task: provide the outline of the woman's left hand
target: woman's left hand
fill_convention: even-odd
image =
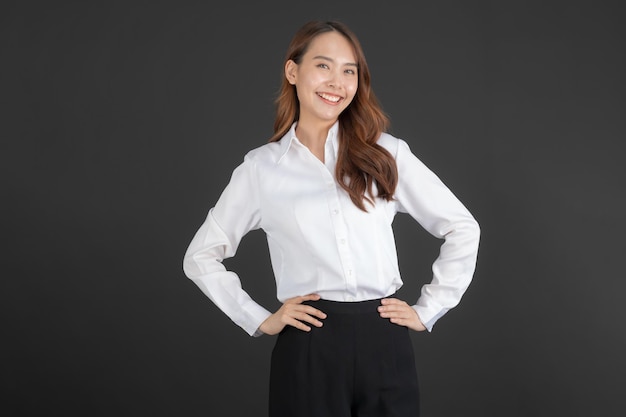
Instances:
[[[381,317],[389,319],[392,323],[403,326],[416,331],[424,331],[426,328],[420,319],[417,313],[409,304],[402,300],[395,298],[385,298],[380,301],[382,305],[377,308]]]

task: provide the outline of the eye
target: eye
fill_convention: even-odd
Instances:
[[[329,68],[327,64],[323,63],[321,63],[317,64],[317,67],[320,68],[327,69]]]
[[[345,73],[352,75],[355,75],[356,73],[356,71],[352,69],[349,69],[345,70]]]

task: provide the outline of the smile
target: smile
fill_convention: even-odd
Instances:
[[[330,102],[335,103],[339,102],[342,98],[342,97],[334,95],[332,95],[324,93],[318,93],[318,97],[319,96],[325,100]]]

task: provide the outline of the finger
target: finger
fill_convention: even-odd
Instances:
[[[294,315],[300,313],[304,313],[321,319],[325,319],[327,317],[325,313],[318,309],[312,306],[305,304],[291,304],[285,306],[285,311],[289,314]]]
[[[312,293],[314,294],[309,294],[302,296],[298,297],[301,299],[301,303],[303,301],[316,301],[320,299],[321,297],[320,295],[316,294]]]
[[[411,317],[406,312],[396,311],[392,312],[383,312],[379,314],[382,318],[395,319],[393,320],[402,319],[408,319]]]
[[[384,312],[400,311],[406,308],[405,306],[395,304],[390,304],[392,305],[379,306],[377,311]]]
[[[296,312],[298,313],[294,313],[292,317],[298,320],[298,321],[307,323],[315,325],[316,327],[320,327],[324,324],[323,323],[314,317],[307,314],[308,313],[302,312]]]
[[[414,315],[414,310],[409,306],[386,306],[381,308],[379,311],[380,316],[384,318],[405,319],[409,319]]]
[[[404,301],[396,298],[384,298],[381,300],[381,304],[384,305],[399,305],[404,304],[404,305],[408,304]]]
[[[391,305],[380,306],[378,307],[378,311],[382,313],[383,312],[389,313],[393,312],[397,312],[406,311],[411,307],[407,305],[393,304],[389,304]]]
[[[295,319],[289,319],[286,324],[296,328],[303,331],[309,332],[311,329],[311,327],[302,322]]]
[[[327,316],[325,313],[318,309],[311,306],[304,306],[305,308],[305,312],[310,315],[321,319],[325,319]]]
[[[297,304],[291,304],[289,305],[283,305],[281,314],[283,323],[288,324],[292,318],[301,321],[308,322],[314,324],[319,327],[322,323],[317,320],[316,315],[318,315],[321,319],[325,318],[325,314],[322,312],[312,307],[307,305]]]
[[[304,331],[310,331],[312,328],[308,325],[312,325],[319,328],[323,326],[323,322],[322,322],[311,316],[304,313],[300,313],[286,319],[285,323],[292,326]]]
[[[306,295],[293,297],[285,301],[284,304],[300,304],[304,302],[305,301],[316,301],[320,299],[321,297],[317,294],[308,294]]]
[[[392,323],[400,326],[404,326],[407,327],[409,323],[409,320],[398,318],[394,318],[390,319],[391,324]]]

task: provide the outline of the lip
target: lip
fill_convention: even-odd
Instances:
[[[344,100],[344,97],[334,94],[322,92],[318,92],[317,94],[322,100],[328,104],[332,105],[336,105],[340,103]],[[329,98],[338,98],[336,99],[338,100],[334,101]]]

